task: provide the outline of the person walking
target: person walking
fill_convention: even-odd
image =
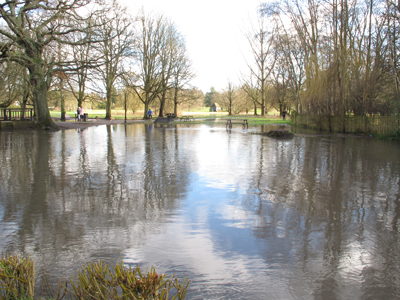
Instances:
[[[148,114],[149,119],[153,118],[152,117],[153,111],[152,113],[151,109],[149,109]]]
[[[80,118],[81,114],[81,107],[78,107],[77,112],[77,117],[79,122],[80,120],[81,116]]]

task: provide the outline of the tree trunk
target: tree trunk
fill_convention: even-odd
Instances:
[[[47,83],[45,79],[45,76],[40,65],[33,65],[35,66],[30,66],[29,70],[30,74],[30,79],[32,90],[33,100],[35,104],[36,112],[35,110],[36,116],[36,127],[43,128],[49,128],[58,129],[58,127],[51,118],[50,113],[48,108],[47,97]]]
[[[65,121],[66,119],[65,114],[66,116],[66,113],[64,103],[64,99],[63,94],[61,89],[60,93],[61,99],[61,121]]]
[[[124,95],[124,116],[125,114],[124,119],[125,124],[127,120],[127,93],[125,90]]]
[[[341,132],[344,133],[346,132],[345,124],[346,108],[346,96],[347,74],[347,62],[346,64],[347,56],[347,33],[348,17],[348,13],[347,0],[341,0],[341,24],[339,41],[340,43],[341,58],[340,65],[341,63],[340,70],[340,76],[339,89],[340,93],[341,113]]]
[[[78,102],[78,107],[82,107],[83,99],[83,98],[79,96],[79,98],[77,102]]]
[[[64,97],[63,96],[63,84],[64,86],[63,78],[64,74],[60,74],[59,82],[60,86],[59,85],[60,93],[60,97],[61,115],[60,120],[63,121],[67,120],[65,118]],[[61,43],[58,44],[59,49],[58,47],[59,53],[58,51],[59,61],[62,61],[61,48]]]
[[[265,87],[264,80],[261,85],[261,116],[264,116],[265,114]],[[264,79],[264,74],[263,77]],[[263,72],[262,73],[263,75]]]
[[[143,103],[145,104],[144,111],[144,115],[143,119],[149,119],[148,113],[149,107],[149,106],[147,102]]]
[[[163,90],[161,97],[160,103],[159,116],[159,117],[163,117],[164,115],[165,100],[166,98],[166,90]]]
[[[145,96],[144,101],[142,101],[144,104],[144,115],[143,119],[149,119],[148,113],[149,107],[149,96],[147,92],[146,92]]]
[[[175,117],[177,117],[177,113],[178,97],[178,88],[175,88],[174,91],[174,113]]]
[[[22,117],[24,120],[26,116],[25,111],[29,96],[30,92],[29,88],[26,83],[24,86],[25,86],[23,92],[23,96],[22,103],[23,113]]]
[[[60,94],[61,110],[61,118],[59,118],[63,121],[65,121],[66,120],[65,115],[66,115],[64,103],[63,88],[63,79],[60,79]]]
[[[112,95],[112,85],[111,87],[107,87],[106,98],[106,114],[105,118],[108,120],[112,119],[111,118],[111,113]]]

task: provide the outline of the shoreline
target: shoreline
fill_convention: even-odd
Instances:
[[[76,129],[84,129],[89,127],[105,125],[121,124],[125,123],[125,119],[118,119],[110,120],[100,119],[96,121],[95,119],[91,119],[85,122],[81,121],[74,122],[68,121],[62,121],[58,118],[53,118],[54,122],[61,130]],[[300,137],[304,137],[308,136],[309,137],[326,136],[345,137],[364,138],[373,139],[374,137],[367,135],[362,135],[350,133],[345,134],[341,133],[294,133],[294,136]],[[154,122],[154,120],[144,120],[138,119],[134,120],[130,119],[131,120],[126,120],[126,124],[130,124],[134,123],[141,124],[149,124]]]
[[[121,124],[125,123],[125,119],[115,119],[111,120],[101,119],[90,119],[86,122],[80,121],[74,121],[69,118],[65,121],[61,121],[60,118],[54,117],[52,118],[54,122],[58,127],[58,130],[81,129],[84,129],[95,126]],[[301,137],[315,137],[319,136],[342,137],[364,138],[369,139],[377,139],[377,137],[365,134],[345,133],[294,133],[294,136]],[[154,119],[149,120],[139,119],[127,119],[125,124],[154,124]],[[13,127],[0,128],[0,132],[3,130],[15,130],[32,129],[32,124],[31,126],[12,128]],[[280,123],[274,124],[275,123],[264,124],[267,125],[281,125]],[[395,139],[389,138],[389,140],[399,140]],[[288,124],[289,128],[293,125]]]
[[[75,129],[84,129],[89,127],[105,125],[121,124],[125,123],[125,119],[116,119],[112,120],[100,119],[99,120],[91,119],[85,122],[81,121],[62,121],[58,118],[53,118],[54,123],[58,126],[60,130]],[[135,123],[150,123],[153,121],[139,120],[134,120],[130,119],[132,120],[126,120],[126,124]]]

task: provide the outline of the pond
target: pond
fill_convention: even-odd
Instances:
[[[154,266],[158,272],[188,277],[192,280],[186,299],[400,299],[400,143],[365,138],[309,135],[300,135],[288,140],[278,140],[254,134],[271,130],[273,126],[251,127],[244,132],[239,125],[228,131],[221,125],[197,125],[155,126],[143,124],[118,125],[53,132],[34,132],[28,131],[0,132],[0,253],[28,254],[35,260],[38,276],[45,272],[62,279],[73,273],[87,262],[103,261],[113,264],[123,258],[126,264],[138,264],[143,268]]]

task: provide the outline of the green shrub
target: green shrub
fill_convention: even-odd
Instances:
[[[139,266],[126,268],[122,260],[111,270],[108,265],[101,262],[87,264],[81,271],[77,272],[77,279],[71,278],[70,282],[71,288],[66,290],[69,298],[84,299],[177,299],[184,299],[190,282],[184,278],[181,284],[175,277],[166,278],[166,274],[158,275],[152,267],[149,272],[142,273]],[[170,294],[173,288],[176,290],[174,295]]]
[[[392,132],[388,134],[380,134],[375,136],[375,138],[382,140],[400,140],[400,129],[397,130]]]
[[[106,109],[107,103],[105,102],[100,102],[102,103],[98,103],[97,106],[98,109]]]

